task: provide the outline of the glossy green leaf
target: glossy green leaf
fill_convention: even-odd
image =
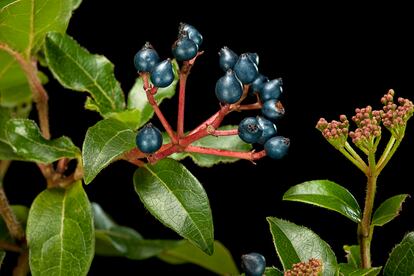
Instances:
[[[267,276],[283,276],[284,274],[283,272],[278,269],[274,267],[266,267],[264,275]]]
[[[192,145],[210,148],[223,149],[227,150],[240,151],[246,152],[252,150],[252,145],[244,142],[240,139],[238,135],[228,136],[222,136],[218,137],[209,135],[198,140],[192,143]],[[216,164],[223,163],[229,163],[234,162],[240,160],[236,158],[219,156],[195,153],[182,152],[184,153],[175,153],[170,157],[177,160],[181,160],[189,156],[198,166],[206,167],[210,167]],[[237,128],[237,126],[227,125],[219,128],[219,130],[227,130]],[[164,143],[168,143],[170,140],[168,135],[164,134]]]
[[[11,205],[11,207],[17,219],[21,224],[23,228],[25,230],[29,210],[26,206],[20,205]],[[6,224],[2,218],[0,216],[0,240],[12,242],[14,240],[13,239],[10,235],[9,231]]]
[[[100,205],[94,202],[91,203],[93,214],[95,230],[101,229],[106,230],[110,229],[112,227],[117,225],[111,217],[102,209]]]
[[[134,175],[134,181],[135,189],[143,203],[150,213],[166,226],[172,229],[180,235],[187,239],[208,254],[211,255],[214,249],[213,226],[212,216],[209,201],[207,195],[204,189],[197,179],[180,163],[172,159],[167,158],[159,161],[154,165],[147,165],[137,169]]]
[[[98,111],[103,117],[110,113],[122,111],[125,108],[124,95],[119,84],[114,75],[114,66],[109,60],[102,56],[90,54],[87,50],[79,45],[74,39],[67,35],[55,32],[51,32],[46,36],[45,49],[46,60],[50,69],[57,80],[66,88],[82,92],[88,92],[92,98],[88,98],[87,103],[87,108]]]
[[[201,250],[188,242],[183,242],[179,245],[173,248],[167,250],[160,254],[159,258],[166,262],[173,264],[177,264],[192,263],[214,272],[221,275],[239,275],[237,267],[230,253],[227,248],[223,246],[220,242],[216,241],[214,243],[214,253],[210,256],[201,251]]]
[[[98,173],[125,152],[130,150],[135,147],[135,139],[136,133],[130,129],[127,125],[114,119],[106,119],[101,121],[89,128],[86,134],[82,150],[83,154],[84,176],[85,183],[88,184],[95,178]]]
[[[337,269],[337,261],[334,253],[328,244],[319,237],[319,236],[309,229],[302,226],[298,226],[293,223],[273,217],[267,217],[276,251],[283,266],[284,270],[290,269],[295,264],[301,262],[307,262],[309,259],[314,258],[322,260],[324,271],[324,275],[334,275]]]
[[[140,111],[141,115],[140,120],[137,124],[137,128],[144,125],[151,119],[154,114],[153,108],[148,102],[145,92],[143,88],[143,81],[141,77],[137,78],[135,83],[128,95],[128,109],[132,110],[136,109]],[[159,106],[164,99],[168,99],[173,97],[176,91],[176,88],[179,76],[179,67],[177,62],[174,60],[172,61],[175,77],[175,78],[172,84],[165,88],[160,88],[154,96]]]
[[[339,275],[342,276],[375,276],[380,274],[382,267],[375,267],[364,269],[356,268],[351,265],[342,263],[340,264],[339,265],[340,272]]]
[[[284,194],[283,199],[285,200],[302,202],[314,205],[338,212],[355,222],[360,222],[361,218],[361,211],[357,201],[349,191],[343,187],[331,181],[325,180],[313,180],[315,181],[310,181],[299,184],[292,187]]]
[[[353,245],[351,246],[345,245],[343,248],[346,254],[347,263],[354,268],[358,268],[361,267],[360,248],[359,245]]]
[[[397,195],[390,198],[384,201],[376,210],[373,216],[372,221],[372,225],[377,226],[382,226],[389,222],[398,216],[401,210],[402,206],[402,205],[409,195],[407,194],[400,194],[402,195]]]
[[[10,110],[7,108],[0,107],[0,160],[13,160],[18,159],[18,157],[14,152],[12,148],[9,144],[6,136],[6,132],[5,130],[6,124],[11,117]]]
[[[138,109],[135,109],[131,110],[126,110],[119,112],[111,113],[106,117],[111,118],[112,118],[124,123],[130,128],[134,130],[136,130],[137,129],[141,119],[141,114],[139,110]]]
[[[48,189],[39,194],[34,201],[30,209],[27,227],[27,238],[30,256],[30,267],[33,276],[40,275],[75,275],[79,276],[87,274],[94,255],[94,231],[92,210],[86,194],[79,180],[66,190],[61,188]]]
[[[400,244],[397,245],[392,251],[388,259],[384,268],[384,276],[393,276],[410,275],[414,274],[414,232],[411,232],[405,236]]]
[[[36,53],[42,46],[46,33],[50,31],[65,32],[73,10],[78,6],[80,1],[68,0],[53,1],[45,0],[17,0],[15,1],[9,1],[1,7],[0,14],[0,41],[7,44],[12,48],[24,54],[26,58]]]
[[[38,127],[34,121],[26,119],[10,119],[6,125],[6,135],[9,143],[18,155],[25,159],[23,160],[44,163],[50,163],[64,157],[71,158],[76,158],[80,156],[80,151],[72,142],[69,138],[63,137],[52,140],[47,140],[43,138]]]

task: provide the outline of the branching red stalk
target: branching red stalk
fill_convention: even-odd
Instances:
[[[231,157],[248,160],[253,161],[264,157],[266,154],[264,150],[257,152],[252,151],[244,152],[233,151],[229,150],[210,148],[195,146],[189,145],[183,150],[186,152],[190,152],[206,154],[213,155],[229,157]]]

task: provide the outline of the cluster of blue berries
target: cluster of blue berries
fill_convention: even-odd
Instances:
[[[238,129],[239,137],[247,143],[258,143],[263,145],[267,155],[274,159],[280,159],[285,156],[288,150],[290,143],[289,139],[281,136],[277,136],[277,128],[273,122],[284,116],[285,111],[279,99],[282,93],[282,79],[278,78],[270,80],[265,76],[259,73],[258,67],[259,61],[259,57],[257,53],[244,53],[239,56],[233,51],[227,47],[223,47],[219,53],[219,62],[221,69],[225,71],[225,75],[218,80],[216,84],[215,91],[217,97],[220,102],[224,104],[236,104],[244,99],[246,91],[243,90],[243,85],[249,85],[248,95],[256,95],[262,104],[262,116],[244,118],[240,123]]]

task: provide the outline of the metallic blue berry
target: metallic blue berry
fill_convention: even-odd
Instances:
[[[257,53],[247,53],[247,54],[251,61],[253,61],[256,65],[257,67],[259,64],[259,57]]]
[[[261,116],[257,116],[256,118],[258,122],[259,126],[262,130],[262,133],[259,139],[258,138],[258,143],[262,144],[262,145],[266,143],[266,141],[273,137],[277,135],[277,128],[275,124],[269,120],[268,120]]]
[[[154,126],[150,123],[146,125],[138,132],[138,133],[136,137],[136,145],[139,150],[145,153],[151,154],[152,153],[156,152],[161,147],[163,140],[162,135],[159,129]]]
[[[269,81],[269,79],[265,76],[259,73],[255,80],[252,82],[249,88],[249,93],[251,94],[258,93],[262,88],[265,83]]]
[[[237,54],[229,48],[225,46],[225,47],[222,48],[219,53],[219,64],[221,69],[226,72],[227,70],[232,69],[237,62],[238,58],[239,58]]]
[[[157,53],[149,42],[145,42],[147,43],[138,51],[134,57],[134,64],[137,71],[142,72],[150,72],[159,61],[159,57]]]
[[[285,110],[281,102],[275,99],[271,99],[263,103],[262,110],[262,114],[267,118],[272,120],[276,120],[280,118],[285,114]]]
[[[240,123],[238,127],[238,134],[241,140],[242,140],[247,143],[257,143],[261,136],[263,131],[262,130],[259,125],[259,124],[258,120],[254,117],[245,117]]]
[[[260,97],[262,101],[266,101],[272,99],[279,99],[280,96],[283,91],[282,86],[282,80],[283,79],[279,78],[278,79],[274,79],[268,82],[263,85],[261,90],[259,90],[260,94]]]
[[[170,60],[171,59],[167,59],[163,61],[154,66],[150,76],[151,81],[155,87],[163,88],[168,86],[173,82],[174,78],[174,74],[172,64]]]
[[[184,23],[180,23],[179,32],[186,32],[188,35],[189,39],[193,40],[197,45],[199,47],[200,47],[203,41],[203,37],[197,29],[191,25]]]
[[[247,54],[242,54],[239,58],[237,62],[234,66],[234,70],[239,80],[244,84],[249,84],[255,80],[258,74],[258,69],[255,63],[249,58]]]
[[[196,56],[198,51],[198,47],[196,43],[192,40],[188,38],[188,35],[180,35],[180,36],[177,41],[173,44],[172,48],[172,52],[177,61],[183,61],[190,60]]]
[[[242,254],[241,260],[242,258],[242,262],[241,264],[242,268],[244,271],[246,276],[262,276],[264,273],[266,266],[266,261],[263,255],[262,255],[258,253],[251,253],[243,255]]]
[[[241,97],[243,93],[243,89],[242,85],[232,70],[228,70],[224,76],[222,77],[216,82],[215,91],[216,96],[220,102],[227,104],[231,104],[237,102]]]
[[[288,152],[288,151],[290,144],[290,140],[287,138],[281,136],[277,136],[271,138],[265,143],[264,148],[267,155],[268,156],[273,159],[282,159]]]

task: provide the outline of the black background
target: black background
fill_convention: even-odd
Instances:
[[[170,47],[176,37],[178,24],[182,21],[194,25],[204,36],[203,49],[206,53],[198,59],[188,82],[186,129],[194,127],[217,110],[218,104],[214,94],[215,81],[223,74],[219,68],[217,51],[225,45],[237,52],[257,52],[260,56],[260,71],[271,78],[282,77],[284,81],[283,102],[287,111],[286,117],[278,124],[280,134],[291,138],[291,151],[284,160],[276,161],[265,158],[256,165],[243,161],[228,165],[219,165],[209,169],[196,167],[189,159],[182,162],[203,184],[210,199],[215,227],[215,238],[229,248],[238,264],[241,254],[253,251],[260,252],[266,256],[269,265],[280,266],[272,242],[265,216],[274,216],[307,226],[316,232],[331,245],[340,261],[344,261],[343,244],[356,244],[356,224],[338,214],[302,204],[282,201],[282,195],[291,185],[314,179],[330,179],[347,187],[362,205],[365,187],[365,178],[353,165],[331,147],[314,127],[319,118],[336,119],[342,114],[352,115],[355,107],[364,107],[369,104],[376,108],[380,107],[379,98],[391,88],[395,89],[398,96],[414,99],[413,68],[414,62],[412,36],[409,26],[414,26],[412,18],[404,15],[403,8],[395,9],[388,6],[363,8],[359,7],[304,6],[288,7],[276,2],[270,7],[258,1],[245,5],[219,5],[202,2],[165,4],[154,2],[85,0],[72,18],[68,31],[78,42],[92,52],[104,55],[115,64],[115,74],[125,92],[133,86],[136,75],[132,60],[135,53],[147,41],[151,42],[163,58],[171,56]],[[103,171],[86,189],[91,200],[98,202],[120,224],[134,228],[147,238],[176,239],[177,235],[157,222],[145,209],[135,193],[132,183],[133,165],[119,161]],[[70,136],[78,146],[82,145],[86,130],[101,118],[95,113],[83,110],[85,94],[64,90],[52,79],[46,87],[50,95],[51,132],[53,137]],[[414,184],[411,177],[414,129],[411,121],[401,147],[379,179],[376,204],[398,193],[414,193]],[[155,259],[143,261],[132,261],[120,258],[108,258],[95,256],[89,275],[158,275],[167,272],[182,275],[210,275],[211,273],[191,265],[172,266]],[[6,179],[6,190],[12,203],[29,205],[45,185],[35,165],[14,162]],[[383,264],[394,244],[400,241],[406,232],[413,229],[414,201],[408,200],[400,217],[381,228],[376,228],[372,249],[374,266]],[[171,122],[176,120],[176,98],[163,102],[162,108]],[[236,124],[248,114],[231,114],[225,122]],[[383,142],[389,138],[385,133]]]

